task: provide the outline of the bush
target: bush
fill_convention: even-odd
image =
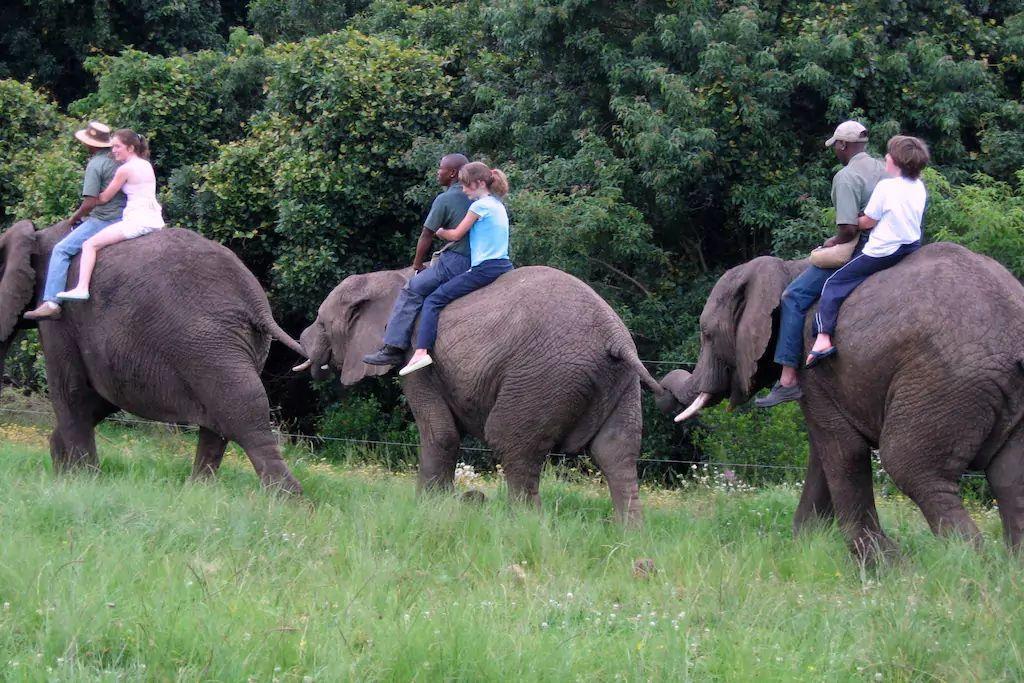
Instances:
[[[55,105],[45,95],[33,89],[30,85],[11,80],[0,80],[0,223],[21,218],[34,218],[32,214],[18,213],[14,208],[24,199],[26,177],[36,172],[36,156],[43,153],[55,138],[67,129],[67,122]]]
[[[215,239],[229,242],[269,288],[276,307],[285,315],[302,320],[310,319],[325,294],[347,275],[393,265],[400,256],[393,252],[392,236],[408,232],[399,226],[411,224],[417,216],[402,201],[403,191],[415,178],[402,159],[416,137],[439,133],[446,119],[445,103],[451,92],[438,55],[349,31],[275,46],[267,52],[271,65],[266,107],[252,122],[251,133],[243,139],[218,146],[216,158],[176,181],[171,204],[185,213],[187,224]]]
[[[704,412],[694,437],[695,443],[711,463],[723,463],[723,467],[733,469],[739,478],[751,484],[775,483],[785,481],[802,481],[809,452],[809,444],[803,416],[797,403],[786,403],[770,410],[756,409],[749,405],[730,412],[722,405]]]
[[[336,460],[347,460],[355,453],[360,453],[369,460],[385,465],[390,469],[410,467],[418,464],[418,433],[408,409],[403,406],[395,410],[384,410],[376,396],[349,394],[326,409],[317,426],[317,434],[325,439],[321,451],[325,457]],[[381,443],[356,444],[355,441],[370,441]],[[411,447],[396,444],[416,444]],[[353,445],[359,445],[359,449],[353,449]]]
[[[1024,192],[1020,189],[1024,182],[1024,171],[1017,171],[1017,186],[995,180],[983,174],[976,174],[971,184],[953,186],[941,175],[932,168],[925,171],[924,180],[929,190],[930,201],[925,217],[925,232],[931,241],[943,240],[955,242],[996,259],[1019,278],[1024,278]]]

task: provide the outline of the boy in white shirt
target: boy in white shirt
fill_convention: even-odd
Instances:
[[[891,177],[878,182],[859,221],[858,229],[871,232],[863,252],[835,272],[824,284],[816,317],[818,334],[806,363],[808,368],[837,353],[830,337],[835,330],[839,309],[846,298],[870,275],[893,266],[921,246],[921,224],[927,198],[927,191],[919,176],[930,158],[927,146],[921,139],[907,136],[894,136],[887,144],[886,168]]]

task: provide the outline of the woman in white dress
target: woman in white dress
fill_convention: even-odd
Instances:
[[[87,300],[89,296],[89,286],[98,250],[118,242],[139,237],[164,227],[161,207],[156,198],[155,174],[149,160],[149,150],[147,141],[130,129],[119,129],[112,136],[111,155],[121,164],[110,183],[98,198],[101,204],[110,201],[120,189],[128,197],[121,221],[108,226],[84,242],[82,249],[78,283],[73,289],[58,293],[57,297],[62,300]]]

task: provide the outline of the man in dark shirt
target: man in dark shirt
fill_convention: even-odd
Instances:
[[[413,266],[416,273],[400,291],[387,324],[381,349],[363,357],[363,362],[372,365],[395,365],[404,363],[406,351],[409,347],[412,330],[425,298],[441,285],[457,275],[470,270],[469,234],[457,241],[449,244],[431,262],[429,267],[424,267],[424,261],[430,251],[436,231],[441,228],[454,228],[463,220],[472,202],[457,180],[459,171],[469,160],[462,154],[448,154],[441,159],[437,175],[438,182],[447,189],[435,198],[417,243]]]

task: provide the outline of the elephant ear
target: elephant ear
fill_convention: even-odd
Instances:
[[[401,288],[411,276],[411,268],[401,271],[384,271],[350,276],[339,285],[321,308],[320,319],[325,320],[331,343],[333,360],[339,368],[341,384],[354,385],[366,377],[386,374],[391,367],[366,365],[361,357],[380,348],[385,328],[395,300]]]
[[[757,258],[744,265],[740,278],[736,311],[735,369],[730,400],[734,406],[746,402],[755,390],[753,383],[758,370],[758,362],[765,353],[772,339],[774,311],[781,305],[781,297],[790,279],[783,260],[774,257],[767,256]]]
[[[32,300],[35,286],[35,273],[31,260],[35,245],[36,235],[34,224],[30,221],[26,220],[14,224],[0,236],[0,341],[6,341],[11,337],[22,313]]]

